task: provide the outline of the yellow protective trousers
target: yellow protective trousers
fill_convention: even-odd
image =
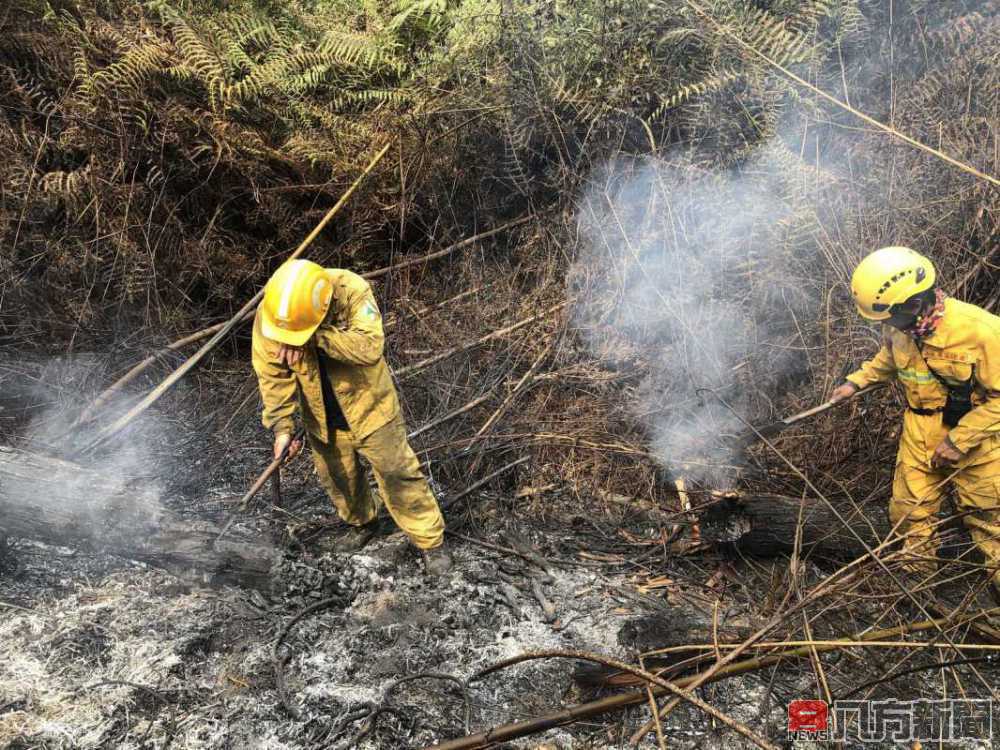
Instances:
[[[432,549],[443,543],[444,523],[440,508],[420,468],[419,460],[408,443],[405,423],[400,413],[393,420],[364,437],[358,438],[351,431],[333,430],[325,441],[310,432],[309,439],[317,472],[339,515],[346,523],[357,526],[372,522],[378,514],[378,500],[372,493],[360,461],[363,457],[372,467],[381,497],[394,521],[409,537],[415,546],[421,549]]]
[[[929,461],[934,449],[949,432],[942,424],[940,415],[919,415],[907,410],[893,483],[892,498],[889,509],[890,521],[904,537],[904,550],[914,555],[908,566],[915,571],[930,572],[936,567],[928,558],[937,557],[936,516],[949,483],[954,484],[957,492],[957,508],[974,541],[982,551],[987,565],[995,567],[991,575],[993,585],[1000,590],[1000,448],[995,438],[988,439],[971,451],[955,468],[931,469]]]

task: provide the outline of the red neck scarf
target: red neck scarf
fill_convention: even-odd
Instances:
[[[918,317],[915,325],[911,332],[912,336],[917,339],[923,339],[928,337],[935,332],[944,316],[944,309],[946,296],[942,289],[937,289],[935,303],[928,311]]]

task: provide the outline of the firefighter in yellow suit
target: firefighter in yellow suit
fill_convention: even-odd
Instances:
[[[420,468],[419,461],[407,441],[406,428],[389,368],[383,356],[384,336],[381,317],[371,288],[363,278],[345,269],[327,269],[307,260],[292,260],[282,265],[269,280],[255,318],[252,339],[252,360],[263,402],[262,424],[273,432],[276,457],[293,440],[293,414],[299,410],[314,460],[315,468],[340,517],[355,530],[346,536],[342,549],[358,548],[370,539],[379,507],[360,464],[361,456],[371,465],[381,497],[394,521],[423,554],[427,571],[434,576],[447,572],[452,562],[443,548],[444,524],[440,508]],[[297,443],[289,447],[292,456],[301,448]]]
[[[935,287],[935,269],[928,259],[908,248],[888,246],[865,257],[852,275],[852,292],[861,316],[883,322],[883,347],[832,393],[835,400],[846,399],[865,386],[898,378],[904,388],[907,404],[898,452],[889,511],[890,519],[903,536],[911,570],[926,572],[934,571],[937,546],[934,522],[949,480],[956,485],[959,509],[973,539],[984,554],[995,589],[1000,589],[1000,319],[980,308],[949,297]]]

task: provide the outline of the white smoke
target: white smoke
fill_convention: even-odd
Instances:
[[[72,445],[85,444],[88,435],[131,404],[124,399],[112,399],[97,416],[97,420],[70,432],[73,419],[90,399],[80,398],[95,368],[93,362],[68,359],[51,359],[20,393],[26,408],[36,407],[38,411],[18,441],[25,453],[12,458],[11,471],[0,476],[4,504],[11,508],[43,513],[54,529],[60,522],[87,528],[87,534],[99,544],[103,531],[127,520],[127,528],[155,528],[163,511],[163,462],[159,453],[168,442],[165,438],[167,431],[155,416],[147,415],[109,450],[93,456],[75,457],[65,454]]]
[[[570,278],[578,301],[574,319],[595,355],[615,367],[628,362],[645,373],[631,401],[635,416],[645,421],[653,453],[674,473],[720,486],[730,483],[739,462],[732,438],[746,431],[739,415],[748,416],[749,398],[748,378],[761,387],[802,372],[803,356],[787,356],[788,322],[816,302],[797,279],[809,257],[815,257],[815,238],[789,234],[815,223],[815,211],[802,211],[808,204],[807,169],[777,141],[764,147],[740,171],[707,174],[688,163],[651,158],[615,160],[593,178],[577,209],[581,251]],[[723,397],[732,410],[704,388]]]

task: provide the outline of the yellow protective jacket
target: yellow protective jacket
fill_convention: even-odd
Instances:
[[[927,365],[943,380],[955,384],[974,378],[973,407],[950,431],[942,425],[942,414],[920,415],[908,409],[904,417],[904,427],[900,445],[900,459],[910,464],[925,465],[942,439],[947,435],[959,450],[966,453],[975,451],[974,459],[978,461],[1000,451],[1000,318],[974,305],[947,297],[945,301],[944,315],[934,333],[924,339],[920,349],[910,336],[888,326],[883,326],[883,346],[877,354],[846,379],[860,387],[896,378],[902,383],[909,406],[915,409],[941,409],[946,403],[947,391],[930,370]]]
[[[327,355],[326,374],[354,437],[359,441],[394,419],[399,412],[398,398],[388,366],[383,356],[384,336],[382,321],[371,287],[362,277],[344,269],[329,269],[334,292],[326,318],[306,345],[303,359],[292,369],[277,360],[279,344],[264,337],[261,332],[259,308],[255,319],[252,340],[252,363],[257,374],[263,403],[262,423],[276,434],[293,432],[294,428],[293,414],[298,403],[306,431],[323,442],[329,442],[326,413],[322,394],[318,349]]]

